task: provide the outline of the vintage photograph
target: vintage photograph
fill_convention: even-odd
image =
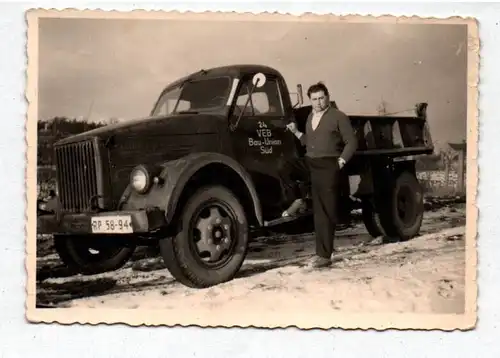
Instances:
[[[33,322],[72,322],[215,326],[464,329],[474,327],[476,319],[476,248],[477,126],[478,38],[476,21],[469,18],[432,19],[358,16],[205,13],[62,11],[36,10],[27,12],[27,203],[27,318]]]

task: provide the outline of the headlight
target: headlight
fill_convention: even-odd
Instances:
[[[150,174],[144,166],[140,165],[133,169],[131,173],[130,179],[130,183],[133,188],[139,193],[144,193],[150,188],[151,182]]]

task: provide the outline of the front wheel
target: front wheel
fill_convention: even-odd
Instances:
[[[64,264],[74,271],[86,275],[98,274],[104,272],[113,271],[123,267],[133,254],[135,250],[135,245],[121,245],[110,238],[95,236],[57,235],[53,238],[56,251]]]
[[[188,201],[182,210],[177,235],[160,241],[160,249],[163,258],[172,275],[180,282],[187,286],[195,288],[204,288],[219,284],[233,279],[243,263],[247,253],[249,237],[247,220],[243,206],[232,192],[222,186],[210,186],[198,190]]]

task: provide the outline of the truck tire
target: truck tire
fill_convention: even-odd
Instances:
[[[180,283],[186,286],[191,287],[196,287],[193,283],[184,272],[181,268],[179,261],[175,253],[174,242],[175,237],[169,237],[159,240],[160,253],[163,259],[165,265],[168,270],[173,277]]]
[[[124,266],[132,256],[135,250],[135,245],[118,245],[100,237],[84,237],[73,235],[54,235],[54,242],[55,249],[63,263],[74,272],[89,275],[97,274],[116,270]],[[96,253],[91,252],[96,251]]]
[[[236,196],[223,186],[209,186],[200,189],[194,194],[190,198],[182,208],[177,233],[173,238],[160,240],[160,248],[162,256],[173,277],[183,284],[193,288],[204,288],[216,285],[233,279],[243,263],[247,253],[249,237],[247,220],[244,209]]]
[[[403,171],[397,177],[390,181],[393,185],[387,192],[387,197],[379,199],[379,203],[380,223],[387,236],[400,239],[402,241],[406,241],[418,235],[420,230],[423,219],[424,208],[423,197],[423,190],[415,175],[407,171]]]
[[[375,238],[382,236],[386,236],[385,230],[382,227],[379,214],[376,211],[373,202],[370,198],[362,198],[362,219],[366,229],[371,236]]]

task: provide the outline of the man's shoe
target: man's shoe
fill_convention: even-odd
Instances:
[[[341,231],[346,230],[355,226],[350,222],[346,222],[348,223],[343,223],[337,224],[335,230],[337,231]]]
[[[331,259],[322,257],[316,257],[316,258],[312,264],[312,267],[315,268],[324,268],[330,266],[332,263]]]
[[[301,199],[296,199],[287,210],[286,210],[282,213],[282,217],[287,217],[296,215],[306,210],[307,206],[305,200]]]

